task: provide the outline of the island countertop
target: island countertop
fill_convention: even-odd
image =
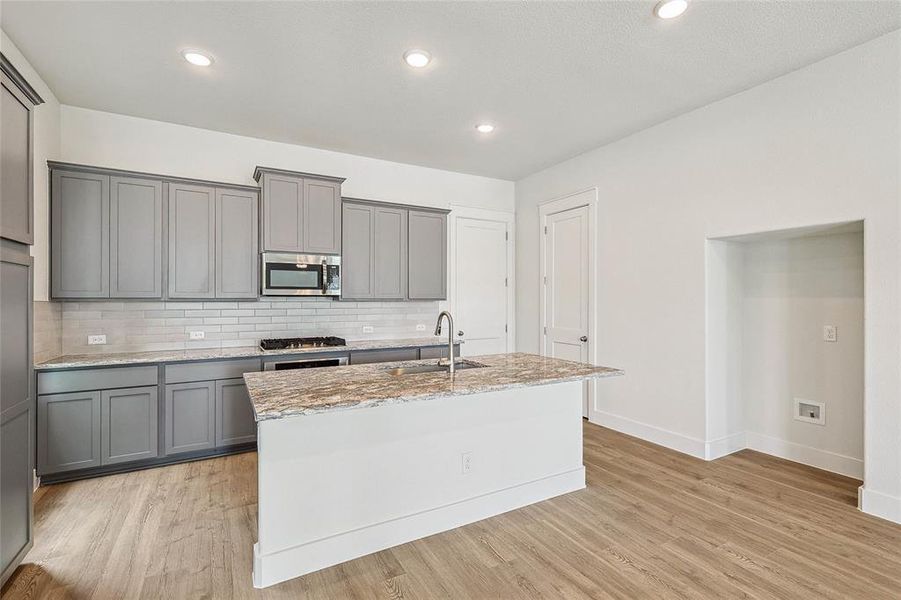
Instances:
[[[244,377],[257,421],[324,412],[495,391],[506,389],[623,375],[622,370],[523,353],[469,357],[465,360],[484,364],[482,368],[458,370],[452,378],[447,372],[413,373],[393,375],[387,371],[398,367],[436,363],[429,360],[369,364],[327,368],[246,373]]]

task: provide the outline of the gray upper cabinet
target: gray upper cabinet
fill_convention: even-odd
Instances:
[[[165,450],[167,455],[215,448],[215,381],[203,382],[171,384],[165,386]]]
[[[0,457],[0,521],[2,528],[0,539],[0,585],[4,582],[20,562],[32,544],[32,500],[33,480],[32,475],[35,438],[34,424],[35,412],[34,380],[32,369],[33,331],[32,297],[33,283],[32,259],[25,247],[11,248],[15,244],[3,242],[0,251],[0,357]]]
[[[341,250],[341,183],[306,178],[304,182],[303,223],[303,251],[310,254],[339,254]]]
[[[407,224],[408,214],[406,210],[396,208],[376,206],[373,212],[373,249],[372,253],[374,298],[383,299],[405,299],[407,286],[407,271],[405,267],[407,259]]]
[[[220,298],[257,298],[259,289],[258,272],[259,259],[258,254],[258,197],[257,193],[225,189],[216,189],[216,222],[215,245],[216,250],[215,271],[215,297]]]
[[[367,204],[359,204],[345,201],[342,208],[343,216],[342,290],[342,299],[366,299],[373,298],[374,293],[373,278],[373,218],[374,206]]]
[[[343,208],[342,300],[367,300],[444,299],[446,294],[444,281],[446,277],[446,211],[412,209],[405,206],[358,199],[344,198]]]
[[[220,447],[256,441],[256,425],[251,402],[243,378],[216,381],[216,446]]]
[[[101,391],[89,391],[38,396],[37,469],[39,475],[98,466],[101,464]]]
[[[0,59],[0,138],[0,205],[0,237],[29,245],[33,243],[34,226],[33,205],[33,108],[44,102],[3,55]]]
[[[117,177],[110,177],[109,256],[110,298],[162,298],[162,256],[163,222],[162,182],[158,180]]]
[[[256,167],[254,179],[259,182],[262,190],[261,209],[262,250],[267,251],[318,254],[337,254],[341,252],[341,184],[345,179],[262,167]]]
[[[105,465],[151,458],[158,456],[158,388],[154,386],[101,391],[101,463]]]
[[[408,288],[408,297],[412,300],[445,300],[447,295],[447,212],[410,210],[408,220],[409,235]]]
[[[60,170],[53,170],[51,184],[51,295],[56,298],[109,298],[109,176],[94,173]]]
[[[173,298],[215,298],[215,238],[216,234],[215,209],[215,188],[170,182],[168,189],[169,236],[168,251],[168,297]]]

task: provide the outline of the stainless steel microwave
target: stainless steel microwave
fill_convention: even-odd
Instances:
[[[316,255],[264,252],[262,256],[261,277],[261,294],[265,296],[340,296],[341,290],[340,269],[341,257],[332,255]]]

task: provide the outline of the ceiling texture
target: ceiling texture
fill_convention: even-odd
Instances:
[[[0,25],[65,104],[449,170],[515,180],[563,160],[786,73],[901,27],[900,3],[892,1],[735,1],[693,0],[683,16],[667,22],[653,16],[654,1],[604,2],[28,2],[3,0]],[[423,70],[412,70],[401,60],[404,51],[421,47],[432,53],[433,62]],[[206,71],[187,64],[179,53],[186,48],[204,49],[216,59]],[[492,135],[478,134],[473,127],[484,120],[497,124]]]

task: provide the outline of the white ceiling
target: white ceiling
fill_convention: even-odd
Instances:
[[[654,1],[574,3],[504,2],[365,2],[24,2],[4,0],[0,20],[3,29],[66,104],[457,171],[512,180],[901,27],[898,2],[755,1],[749,2],[694,0],[684,16],[669,22],[652,16]],[[189,47],[203,48],[215,56],[214,66],[204,72],[183,62],[178,50]],[[401,62],[404,50],[422,46],[433,54],[433,64],[416,72]],[[476,122],[495,121],[498,129],[488,137],[474,132]]]

